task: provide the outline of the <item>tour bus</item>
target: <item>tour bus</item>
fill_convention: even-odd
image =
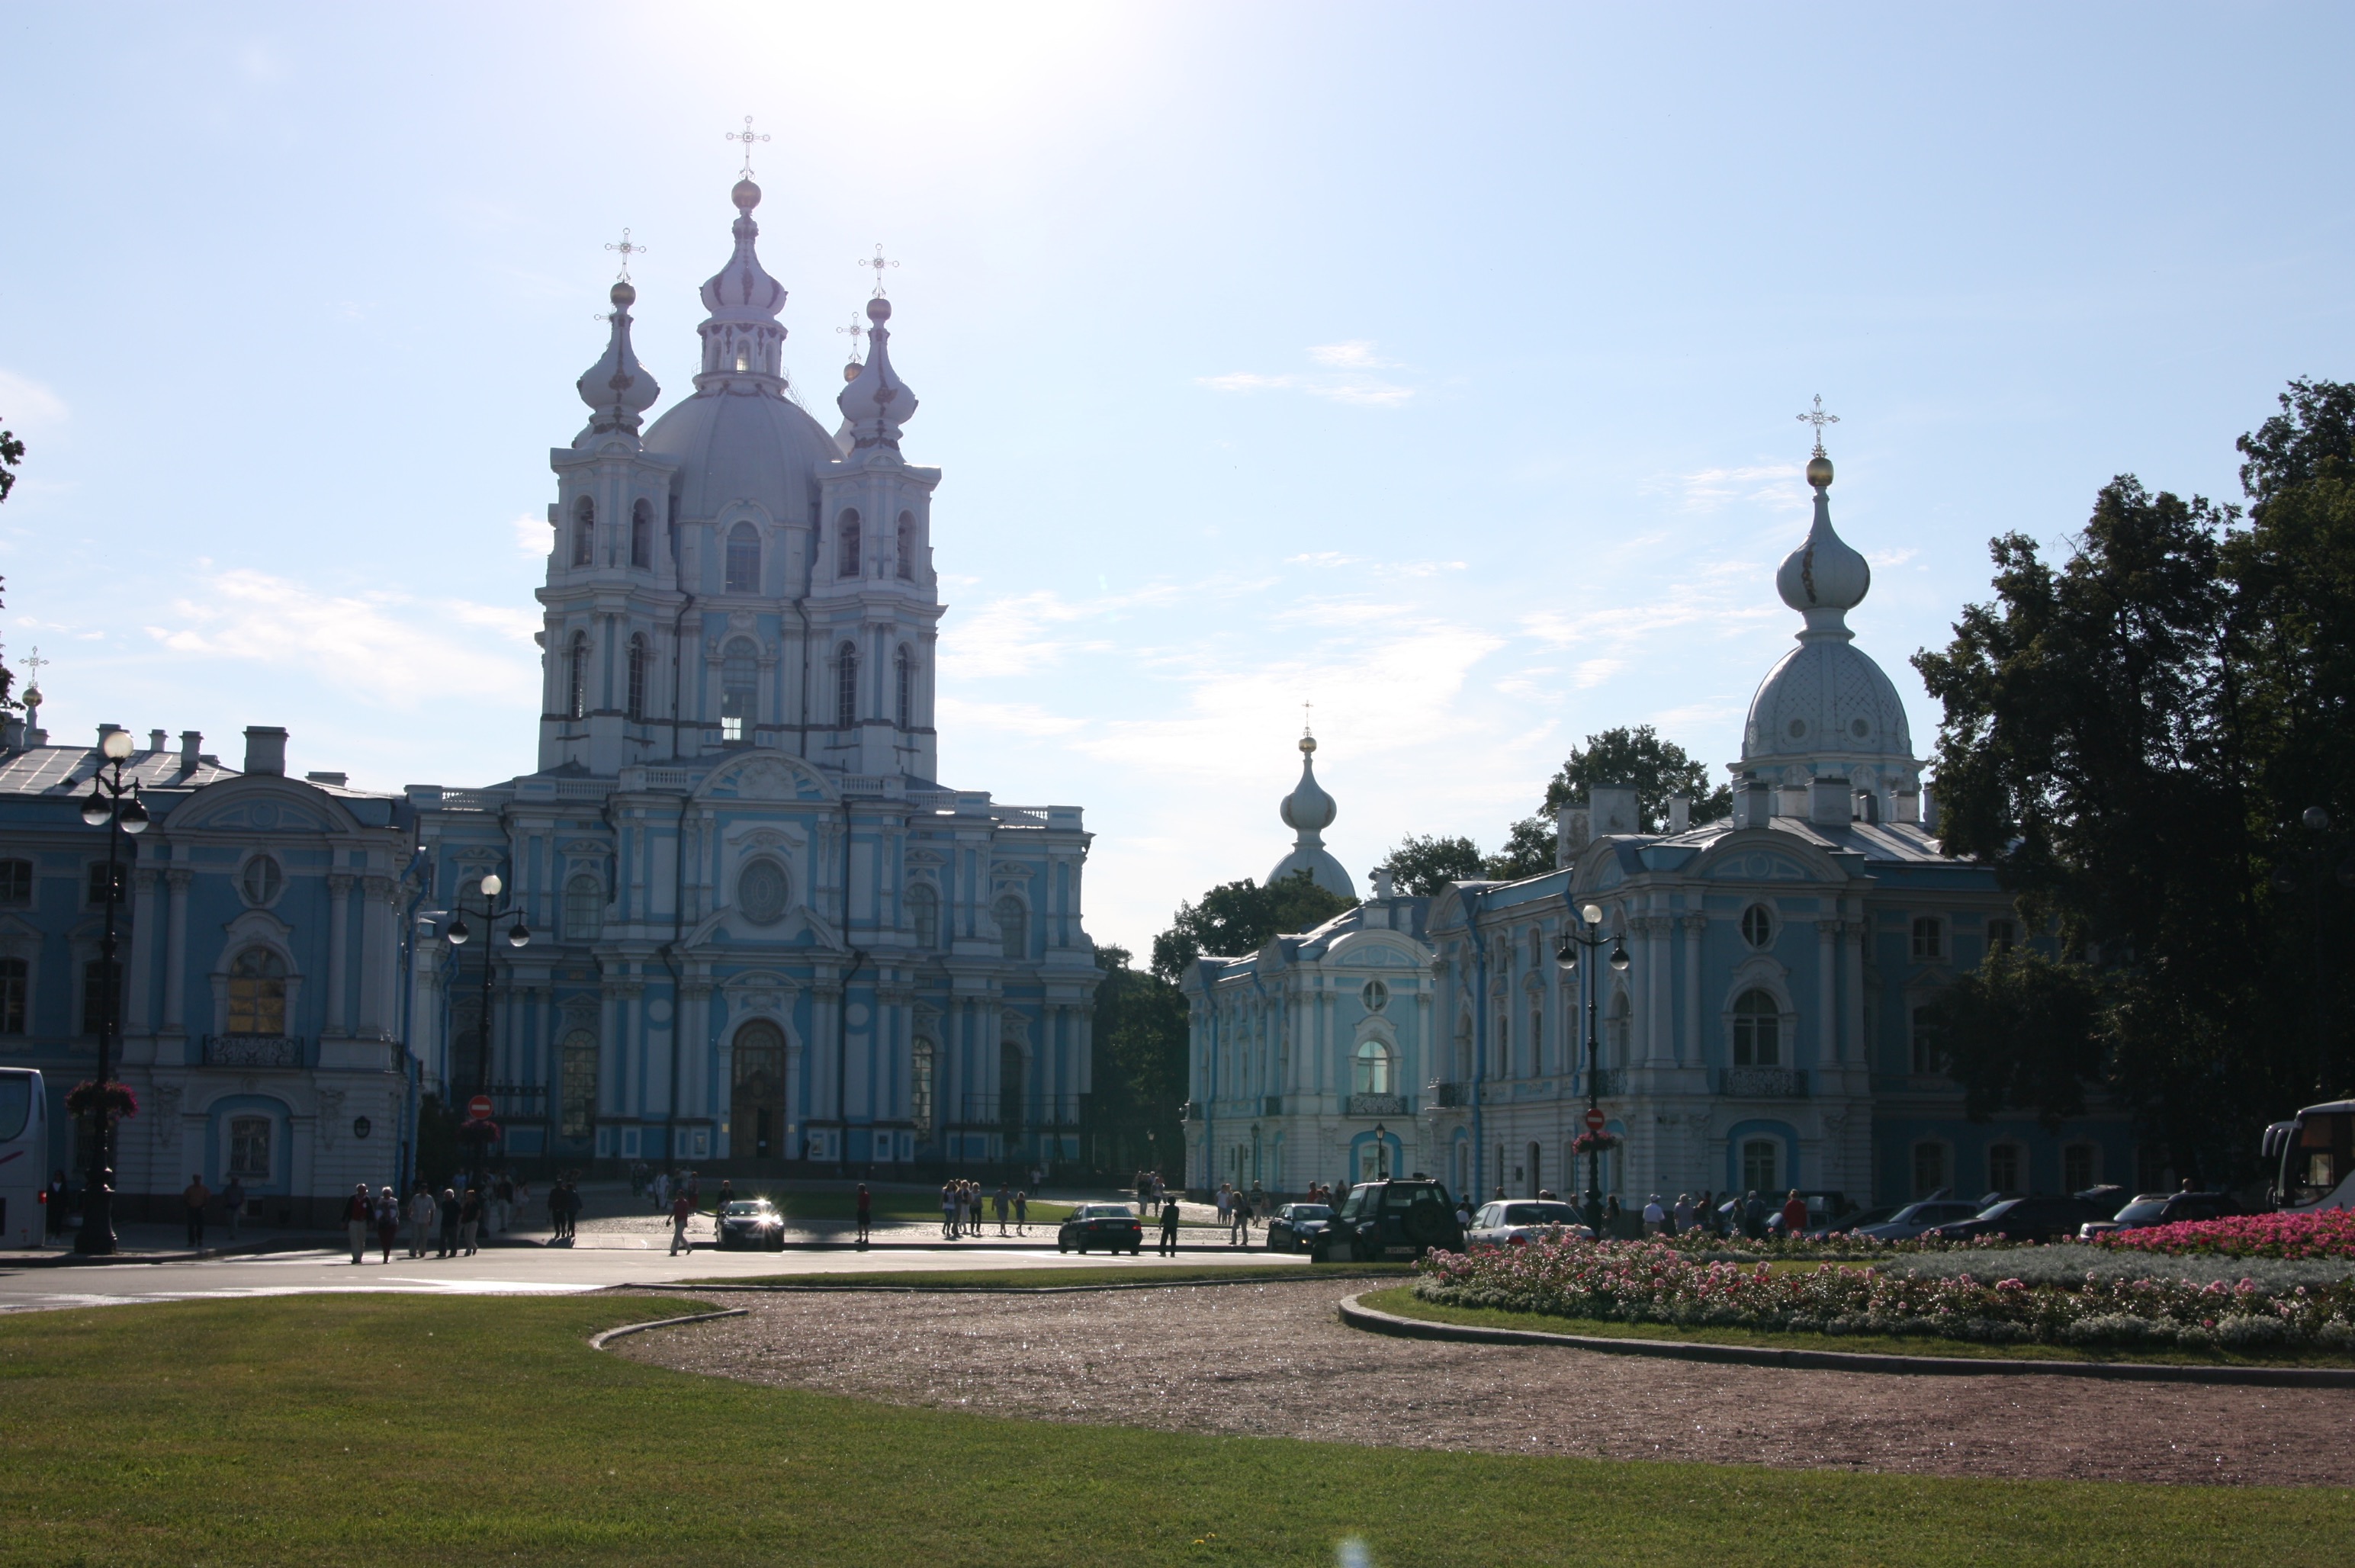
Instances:
[[[41,1072],[27,1069],[0,1068],[0,1245],[12,1249],[37,1247],[45,1243],[46,1212],[42,1200],[48,1144],[46,1100]]]
[[[2271,1124],[2265,1131],[2261,1156],[2273,1181],[2273,1200],[2278,1208],[2307,1211],[2355,1209],[2355,1100],[2340,1100],[2310,1106],[2298,1112],[2293,1120]]]

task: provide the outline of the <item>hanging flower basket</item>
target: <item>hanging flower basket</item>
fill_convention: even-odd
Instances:
[[[129,1085],[119,1082],[111,1082],[102,1085],[93,1081],[83,1081],[69,1090],[64,1101],[68,1115],[78,1117],[90,1115],[94,1108],[103,1106],[109,1121],[113,1122],[136,1115],[139,1107],[134,1092]]]
[[[1581,1133],[1571,1145],[1573,1155],[1582,1157],[1593,1154],[1607,1152],[1618,1147],[1622,1141],[1619,1136],[1607,1131],[1600,1133]]]
[[[461,1140],[468,1143],[486,1145],[500,1140],[504,1133],[496,1122],[486,1118],[466,1120],[457,1130],[457,1136]]]

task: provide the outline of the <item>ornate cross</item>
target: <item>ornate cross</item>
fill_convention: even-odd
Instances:
[[[1809,423],[1815,427],[1815,440],[1812,456],[1827,456],[1822,442],[1823,427],[1828,424],[1839,422],[1839,417],[1824,411],[1820,393],[1814,396],[1812,411],[1800,413],[1796,417],[1800,421]]]
[[[1311,730],[1310,720],[1312,712],[1313,705],[1311,701],[1304,700],[1303,706],[1304,713],[1304,734],[1309,733]]]
[[[752,131],[753,116],[748,115],[744,117],[745,129],[741,133],[731,131],[724,133],[725,139],[744,144],[744,160],[740,177],[750,180],[752,176],[751,155],[754,142],[765,143],[772,139],[768,133],[756,133]]]
[[[630,228],[625,227],[620,242],[608,242],[604,247],[609,251],[618,252],[623,260],[618,278],[623,281],[629,281],[629,270],[630,259],[633,255],[645,252],[649,248],[644,244],[632,242]]]
[[[30,655],[23,661],[27,673],[27,700],[30,704],[37,707],[39,699],[37,669],[53,663],[40,657],[36,645]]]
[[[885,292],[882,274],[886,268],[896,268],[900,264],[896,261],[885,259],[882,243],[878,242],[873,259],[860,258],[854,264],[866,268],[873,268],[875,274],[875,284],[872,292],[874,296],[882,296]]]
[[[849,335],[853,340],[850,351],[850,358],[853,363],[859,362],[863,341],[868,330],[855,314],[849,325],[836,327],[837,334]]]

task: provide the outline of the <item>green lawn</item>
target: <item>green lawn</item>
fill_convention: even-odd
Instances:
[[[2347,1367],[2355,1364],[2345,1358],[2322,1353],[2252,1355],[2222,1351],[2202,1353],[2173,1349],[2113,1349],[2098,1351],[2071,1347],[2033,1344],[1998,1346],[1934,1338],[1765,1331],[1727,1327],[1683,1327],[1566,1317],[1489,1308],[1467,1308],[1429,1302],[1415,1296],[1410,1285],[1368,1294],[1363,1304],[1379,1311],[1433,1321],[1600,1337],[1680,1340],[1772,1348],[1940,1357],[2085,1361],[2101,1360],[2203,1365]]]
[[[1239,1265],[1135,1264],[1082,1265],[985,1269],[872,1271],[696,1279],[681,1283],[714,1288],[780,1285],[822,1289],[847,1285],[888,1285],[921,1288],[945,1285],[998,1285],[1038,1288],[1067,1285],[1168,1284],[1194,1280],[1211,1280],[1241,1284],[1316,1277],[1340,1280],[1412,1275],[1412,1263],[1330,1265],[1298,1264]]]
[[[25,1314],[0,1322],[0,1563],[613,1564],[1144,1565],[1167,1563],[1330,1564],[1340,1539],[1361,1536],[1377,1564],[1906,1563],[2339,1563],[2355,1492],[1969,1480],[1442,1453],[1090,1427],[890,1407],[674,1373],[586,1349],[593,1330],[683,1309],[677,1297],[293,1296]]]

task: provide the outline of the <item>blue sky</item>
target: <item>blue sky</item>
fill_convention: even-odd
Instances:
[[[1580,736],[1650,721],[1716,766],[1735,757],[1746,700],[1795,628],[1770,575],[1804,530],[1807,399],[1837,411],[1835,518],[1877,572],[1852,625],[1905,692],[1921,752],[1936,717],[1904,661],[1986,590],[1992,533],[2065,540],[2109,475],[2233,497],[2233,442],[2292,376],[2355,377],[2348,176],[2355,10],[2325,6],[1188,5],[31,6],[0,9],[6,178],[0,235],[0,414],[33,448],[0,526],[7,656],[40,646],[51,733],[197,728],[231,761],[245,724],[286,724],[295,769],[344,769],[367,786],[485,782],[532,765],[547,448],[570,439],[623,226],[640,242],[638,348],[673,396],[692,373],[697,284],[724,260],[737,151],[721,133],[756,116],[765,263],[789,287],[787,361],[812,404],[830,396],[875,244],[894,257],[894,358],[922,400],[907,450],[947,472],[936,504],[943,776],[1018,804],[1080,803],[1097,836],[1088,900],[1097,937],[1142,946],[1180,899],[1276,861],[1303,700],[1313,700],[1337,852],[1359,876],[1406,832],[1467,832],[1492,848]]]

